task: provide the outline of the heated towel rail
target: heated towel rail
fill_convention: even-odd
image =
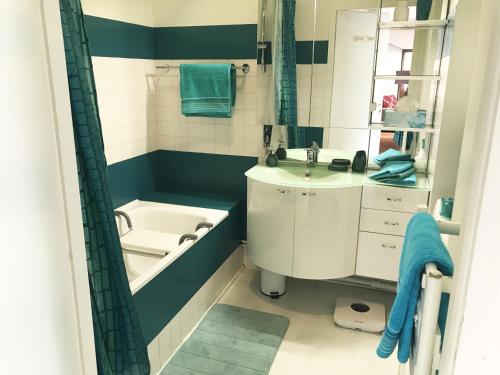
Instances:
[[[445,278],[434,263],[428,263],[425,268],[425,272],[422,277],[422,288],[415,317],[415,341],[413,346],[412,355],[407,366],[404,366],[399,374],[410,375],[429,375],[434,374],[439,367],[441,336],[438,326],[438,319],[441,299]],[[450,235],[458,235],[460,231],[460,223],[437,221],[441,234]],[[419,206],[419,211],[427,212],[427,206]]]

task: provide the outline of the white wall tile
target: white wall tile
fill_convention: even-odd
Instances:
[[[94,57],[92,59],[95,76],[97,95],[104,141],[105,151],[108,163],[110,164],[158,149],[159,143],[157,125],[156,93],[148,85],[146,73],[154,72],[154,60]]]

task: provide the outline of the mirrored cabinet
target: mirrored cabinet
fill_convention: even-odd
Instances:
[[[365,150],[369,160],[390,148],[412,154],[418,172],[427,172],[433,137],[440,131],[435,126],[440,84],[443,79],[442,64],[446,64],[453,26],[447,20],[448,2],[441,0],[397,1],[379,0],[349,1],[319,0],[297,0],[294,9],[277,9],[277,0],[261,0],[258,33],[259,45],[258,62],[259,66],[257,93],[260,123],[275,126],[267,140],[273,148],[282,139],[289,149],[310,147],[311,139],[320,135],[322,139],[314,139],[326,149],[336,150],[338,155],[352,159],[357,150]],[[284,116],[280,113],[288,109],[287,94],[296,93],[296,115]],[[287,42],[287,38],[294,38],[295,42],[292,54],[280,50],[280,45]],[[322,129],[322,133],[306,136],[302,127]],[[286,72],[280,72],[280,61],[293,62],[293,66]],[[291,11],[293,22],[288,21],[278,15]],[[284,93],[280,99],[276,94],[281,89]],[[378,168],[373,164],[369,164],[369,168]]]

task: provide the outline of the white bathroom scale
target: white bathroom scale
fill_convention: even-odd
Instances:
[[[386,319],[385,306],[383,303],[350,297],[337,297],[334,315],[334,322],[341,327],[369,332],[376,333],[382,332],[385,328],[385,317]]]

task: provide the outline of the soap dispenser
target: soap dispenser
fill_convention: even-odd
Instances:
[[[276,167],[278,164],[278,159],[276,154],[272,148],[270,146],[268,149],[268,154],[266,160],[266,165],[269,167]]]
[[[286,160],[287,156],[286,148],[284,146],[284,142],[285,141],[281,140],[279,141],[279,145],[276,151],[276,155],[278,160]]]

